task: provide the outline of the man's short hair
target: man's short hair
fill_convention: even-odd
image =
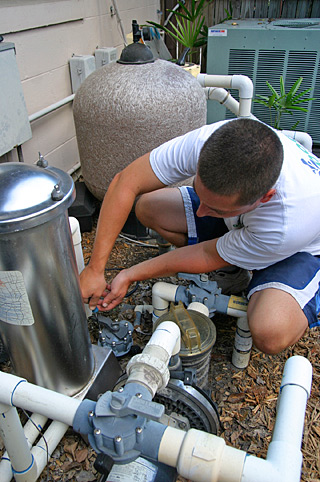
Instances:
[[[239,194],[238,202],[242,205],[252,204],[265,195],[275,184],[280,174],[283,160],[283,148],[280,140],[276,132],[260,121],[242,118],[227,122],[217,129],[207,140],[201,149],[198,166],[198,174],[204,186],[208,189],[217,194],[228,196]]]

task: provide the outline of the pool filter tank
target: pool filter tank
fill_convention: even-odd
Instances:
[[[56,168],[32,166],[21,163],[0,163],[0,334],[11,361],[14,373],[19,376],[24,377],[30,382],[71,396],[79,392],[88,382],[94,370],[94,359],[87,326],[87,320],[80,292],[77,269],[67,211],[74,199],[74,186],[71,176]]]
[[[206,124],[206,100],[204,90],[193,76],[182,68],[168,61],[153,58],[153,54],[147,46],[140,43],[134,43],[124,49],[118,62],[111,63],[97,70],[87,77],[76,93],[73,105],[73,110],[83,178],[88,188],[98,200],[102,200],[107,189],[115,174],[120,171],[137,158],[145,154],[166,141]]]

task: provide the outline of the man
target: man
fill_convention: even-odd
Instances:
[[[254,271],[248,290],[248,320],[255,346],[266,353],[275,354],[297,341],[309,326],[318,325],[320,266],[320,204],[320,160],[297,143],[256,120],[238,119],[205,126],[164,144],[138,159],[116,175],[107,192],[101,210],[93,253],[89,264],[81,275],[81,285],[84,302],[89,303],[91,309],[98,305],[101,311],[109,310],[121,302],[131,283],[135,281],[170,275],[178,272],[201,273],[234,266]],[[141,194],[136,206],[136,213],[141,222],[155,230],[168,241],[180,248],[121,271],[109,285],[104,280],[104,270],[109,254],[135,200]],[[194,188],[163,188],[168,185],[194,175]]]

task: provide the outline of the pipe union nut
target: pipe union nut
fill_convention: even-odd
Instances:
[[[150,381],[153,385],[157,378],[157,390],[160,390],[165,387],[168,383],[170,376],[169,370],[166,363],[165,363],[158,358],[148,354],[143,353],[132,358],[127,365],[126,369],[128,376],[135,377],[135,369],[137,373],[137,381],[141,380],[141,374],[143,373],[144,382],[146,386],[150,385]]]

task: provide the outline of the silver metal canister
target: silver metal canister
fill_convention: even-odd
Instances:
[[[32,166],[21,163],[0,163],[0,333],[4,344],[9,354],[15,374],[26,378],[29,382],[70,395],[78,393],[88,382],[94,370],[94,361],[84,306],[81,297],[76,264],[67,212],[75,197],[73,180],[69,175],[56,168]]]

